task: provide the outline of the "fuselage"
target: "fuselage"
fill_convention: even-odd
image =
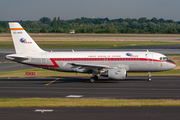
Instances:
[[[163,71],[172,69],[176,66],[174,62],[168,60],[166,56],[162,54],[153,52],[116,52],[118,51],[110,52],[82,52],[78,52],[74,51],[76,52],[51,52],[31,53],[22,54],[19,56],[24,56],[28,58],[29,59],[24,60],[16,61],[21,63],[30,65],[47,69],[49,69],[61,71],[73,72],[92,73],[87,68],[75,67],[71,64],[76,63],[82,64],[97,65],[105,65],[109,66],[113,68],[119,68],[123,67],[124,68],[129,72],[133,72],[138,71],[143,72]],[[6,57],[8,60],[8,56],[12,56],[10,54]]]

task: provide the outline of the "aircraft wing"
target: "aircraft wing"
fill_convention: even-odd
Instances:
[[[101,65],[91,64],[76,63],[67,63],[73,65],[75,67],[83,68],[88,69],[94,71],[104,71],[108,69],[112,69],[117,68],[122,69],[120,68],[126,69],[127,72],[129,70],[129,66],[123,64],[119,64],[116,66]]]
[[[90,64],[76,63],[67,63],[73,65],[75,67],[79,67],[88,69],[93,70],[98,70],[106,68],[104,69],[109,69],[113,68],[107,65],[102,65]]]

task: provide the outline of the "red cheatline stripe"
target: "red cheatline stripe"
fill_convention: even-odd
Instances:
[[[152,61],[157,62],[164,62],[172,64],[175,64],[173,63],[172,63],[165,61],[153,59],[143,58],[50,58],[53,63],[56,61],[123,61],[121,62],[126,61],[145,61],[154,62]],[[55,66],[57,66],[56,64]]]
[[[22,28],[10,28],[10,30],[25,30]]]
[[[52,62],[53,61],[147,61],[147,59],[148,58],[50,58]],[[148,60],[152,61],[152,59],[148,59]]]

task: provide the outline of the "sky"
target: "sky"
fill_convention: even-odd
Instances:
[[[150,19],[154,17],[158,18],[163,18],[166,20],[171,19],[175,21],[180,21],[180,0],[0,0],[0,21],[7,21],[24,20],[22,21],[31,20],[36,21],[40,19],[42,17],[48,17],[52,19],[55,17],[60,17],[61,20],[66,20],[84,17],[91,18],[94,16],[94,18],[106,18],[106,17],[110,19],[129,18],[136,18],[145,17],[149,19]]]

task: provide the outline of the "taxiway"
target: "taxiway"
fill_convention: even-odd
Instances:
[[[165,76],[159,77],[152,77],[152,82],[148,82],[147,77],[127,77],[127,79],[119,81],[113,81],[106,78],[102,77],[95,83],[89,83],[89,77],[61,77],[61,75],[58,79],[56,78],[9,78],[11,79],[4,78],[0,78],[0,98],[30,98],[34,97],[49,98],[68,98],[68,96],[75,96],[75,98],[84,98],[107,99],[180,99],[180,80],[179,76],[173,76],[169,77]]]

